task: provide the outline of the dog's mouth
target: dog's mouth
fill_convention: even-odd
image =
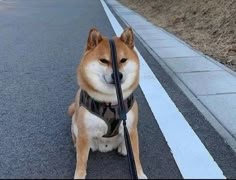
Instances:
[[[107,80],[105,77],[105,75],[103,78],[106,84],[113,85],[115,86],[115,81],[113,80]],[[124,79],[121,80],[121,86],[124,82]]]
[[[110,84],[115,85],[115,81],[113,81],[108,84]]]
[[[113,80],[110,82],[106,82],[106,83],[111,85],[115,85],[115,81]],[[121,81],[121,86],[123,83],[123,81]]]

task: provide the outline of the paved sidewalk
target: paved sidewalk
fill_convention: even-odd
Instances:
[[[187,44],[168,32],[154,25],[138,14],[131,10],[125,7],[115,0],[108,0],[107,3],[124,22],[135,30],[136,34],[144,44],[145,46],[156,59],[171,76],[173,79],[185,93],[188,97],[203,114],[204,116],[234,150],[236,151],[236,73],[225,67],[224,66],[201,53],[193,49]]]

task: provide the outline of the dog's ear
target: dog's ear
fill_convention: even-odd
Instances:
[[[98,30],[94,28],[92,28],[89,33],[89,36],[88,37],[86,50],[89,50],[95,48],[102,40],[102,36]]]
[[[130,28],[126,28],[122,34],[121,33],[120,40],[122,41],[130,48],[132,49],[134,46],[134,36],[132,28],[128,27]]]

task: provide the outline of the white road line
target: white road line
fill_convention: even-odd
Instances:
[[[201,178],[222,179],[226,179],[222,171],[218,166],[210,154],[185,119],[178,109],[172,101],[147,64],[143,58],[140,54],[136,48],[136,50],[138,53],[141,64],[140,75],[140,86],[158,123],[173,154],[175,160],[181,173],[184,178]],[[118,37],[123,31],[123,29],[109,9],[104,1],[105,0],[100,0],[104,9],[113,28]]]

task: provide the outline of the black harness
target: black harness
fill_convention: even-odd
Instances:
[[[108,103],[100,102],[98,101],[93,99],[86,91],[82,90],[81,89],[80,96],[80,106],[82,106],[86,108],[89,112],[95,115],[104,120],[105,124],[106,123],[108,127],[107,133],[102,137],[107,137],[107,138],[115,136],[119,133],[119,128],[122,120],[121,119],[119,115],[119,108],[118,104],[116,105],[111,105],[111,103],[107,104]],[[132,107],[134,102],[134,97],[132,93],[124,102],[125,107],[125,111],[127,114]]]

